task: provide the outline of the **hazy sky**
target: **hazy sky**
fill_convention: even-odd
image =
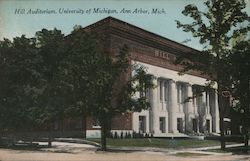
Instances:
[[[197,49],[202,49],[202,47],[197,40],[192,39],[192,35],[184,32],[180,29],[177,29],[175,20],[179,20],[182,22],[188,22],[189,19],[181,14],[181,12],[184,8],[185,5],[192,3],[198,5],[204,9],[202,0],[126,0],[128,1],[120,0],[59,0],[32,0],[0,0],[0,41],[5,37],[11,39],[14,37],[24,34],[28,37],[34,36],[35,32],[40,30],[43,28],[51,29],[56,28],[61,30],[66,35],[72,31],[74,25],[80,25],[84,27],[104,18],[110,16],[114,17],[152,32],[180,43],[187,39],[191,39],[193,40],[190,42],[184,44]],[[115,10],[118,12],[112,14],[100,13],[93,13],[94,9],[95,8]],[[149,11],[143,14],[137,13],[120,13],[123,8],[132,12],[136,9],[140,10],[141,9]],[[32,11],[45,10],[53,13],[33,14],[28,13],[31,9]],[[84,11],[84,13],[59,13],[63,10],[69,10]],[[166,13],[153,14],[151,13],[152,9],[157,9],[160,11],[164,10]],[[250,11],[249,4],[249,0],[248,0],[248,8]],[[20,13],[25,10],[24,14]],[[86,12],[90,11],[90,13]]]

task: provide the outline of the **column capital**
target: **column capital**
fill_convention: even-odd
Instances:
[[[176,83],[176,81],[172,79],[167,80],[171,83]]]
[[[192,84],[188,83],[184,83],[184,86],[188,89],[192,90]]]

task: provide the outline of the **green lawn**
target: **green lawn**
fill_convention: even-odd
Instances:
[[[149,147],[168,148],[189,148],[200,147],[213,146],[220,145],[220,143],[219,141],[209,140],[203,140],[183,139],[175,139],[173,140],[169,139],[149,138],[142,138],[140,139],[107,139],[107,145],[110,147]],[[88,139],[88,140],[100,143],[100,139]]]

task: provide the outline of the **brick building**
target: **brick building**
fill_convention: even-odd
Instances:
[[[196,98],[188,102],[183,101],[188,97],[193,96],[198,88],[205,85],[207,77],[196,71],[188,72],[190,73],[181,76],[177,73],[182,69],[182,67],[173,63],[177,56],[184,54],[190,54],[194,55],[199,54],[199,51],[183,45],[135,26],[111,17],[108,17],[84,28],[85,31],[93,31],[105,36],[105,50],[113,55],[117,54],[120,48],[125,45],[129,46],[132,63],[136,63],[145,66],[150,74],[154,75],[157,79],[153,82],[158,86],[147,93],[151,103],[151,109],[140,112],[136,112],[114,117],[111,122],[111,131],[118,133],[125,132],[129,133],[136,132],[153,134],[156,137],[181,136],[185,134],[196,133],[219,133],[219,116],[217,96],[216,92],[204,92],[202,96]],[[89,118],[86,119],[86,137],[100,137],[100,128],[96,122]]]

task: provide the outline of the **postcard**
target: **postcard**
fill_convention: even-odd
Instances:
[[[190,4],[206,12],[204,1],[196,0],[94,0],[0,0],[0,40],[4,49],[11,47],[10,43],[21,37],[30,42],[32,47],[36,48],[36,53],[41,52],[41,44],[32,46],[33,40],[45,33],[51,36],[55,36],[53,31],[61,31],[64,43],[60,47],[65,50],[70,51],[73,56],[66,57],[62,62],[65,66],[56,66],[58,53],[66,53],[62,51],[51,52],[56,43],[49,47],[48,53],[44,52],[36,60],[25,56],[28,60],[21,63],[30,63],[30,59],[38,62],[29,64],[27,68],[39,63],[48,64],[47,73],[39,69],[30,69],[31,73],[38,77],[42,75],[53,75],[58,79],[54,82],[46,77],[39,81],[51,82],[42,88],[30,85],[25,86],[24,95],[30,92],[35,99],[49,87],[47,98],[42,101],[43,107],[50,108],[51,104],[55,105],[43,114],[49,117],[42,118],[39,112],[43,111],[38,108],[26,108],[15,110],[23,114],[35,109],[34,117],[39,115],[41,122],[51,116],[48,111],[56,117],[46,122],[46,126],[26,128],[24,132],[17,127],[13,129],[11,119],[16,120],[20,119],[16,125],[34,123],[22,118],[13,118],[15,112],[11,111],[10,115],[4,114],[0,116],[5,119],[0,119],[0,161],[11,160],[15,161],[22,160],[34,161],[39,160],[132,160],[136,161],[145,160],[193,160],[194,155],[197,159],[210,160],[238,159],[249,160],[249,157],[241,156],[222,155],[218,152],[221,145],[219,141],[220,131],[220,118],[218,101],[217,84],[209,91],[203,90],[210,79],[209,75],[204,75],[199,71],[189,71],[183,75],[179,74],[184,67],[175,63],[179,56],[187,54],[191,57],[197,56],[208,44],[201,44],[199,38],[194,38],[194,34],[184,31],[176,26],[178,21],[184,24],[193,22],[192,18],[183,14],[184,8]],[[104,51],[118,59],[121,53],[128,52],[130,57],[129,63],[138,65],[140,69],[144,69],[152,80],[147,82],[136,77],[144,86],[130,86],[136,93],[133,100],[125,102],[132,107],[120,110],[114,109],[123,107],[122,98],[116,96],[111,98],[106,96],[127,91],[121,86],[117,87],[115,83],[111,87],[104,83],[109,77],[104,64],[98,71],[98,66],[84,67],[80,65],[73,69],[75,63],[90,61],[93,65],[95,60],[87,59],[98,50],[94,48],[86,52],[84,47],[92,47],[88,43],[76,42],[83,37],[77,37],[78,31],[97,33],[103,35],[105,39],[101,39]],[[4,85],[0,85],[0,109],[12,109],[5,103],[13,98],[4,90],[15,93],[6,86],[14,82],[1,79]],[[225,112],[225,135],[231,135],[233,130],[230,126],[229,112]],[[61,103],[67,100],[76,100],[73,105],[68,105],[64,111],[59,112],[56,101]],[[92,80],[93,84],[87,81],[92,75],[83,75],[91,72],[95,75],[101,73],[105,79],[96,76],[96,80]],[[2,58],[0,52],[0,65],[9,69],[7,63],[8,59]],[[55,65],[57,69],[66,68],[54,75],[50,73]],[[131,78],[142,71],[133,70],[128,72]],[[121,77],[114,79],[121,84],[129,80]],[[108,106],[103,104],[95,105],[106,99],[111,100]],[[73,93],[66,95],[74,90],[83,91],[84,95]],[[250,1],[246,0],[246,10],[249,15]],[[95,96],[95,101],[80,98],[90,96]],[[0,77],[9,74],[0,68]],[[31,76],[26,74],[14,79],[19,80]],[[45,58],[40,60],[45,54],[53,60],[49,61]],[[64,84],[66,89],[62,95],[54,96],[64,89]],[[96,90],[102,83],[108,86]],[[75,49],[64,47],[68,45],[77,46]],[[80,51],[87,55],[83,60]],[[64,75],[63,79],[59,79],[57,74]],[[242,127],[237,127],[237,133],[241,131]],[[76,70],[87,69],[85,73]],[[101,111],[91,109],[92,105]],[[21,102],[27,98],[20,96]],[[89,105],[85,114],[85,104]],[[59,113],[66,113],[67,115],[55,115]],[[26,117],[33,119],[33,114]],[[15,45],[23,45],[21,41]],[[16,67],[12,71],[20,71]],[[5,141],[7,146],[1,146]],[[106,93],[101,96],[98,92]],[[55,57],[48,56],[55,53]],[[113,67],[113,72],[118,72]],[[59,89],[54,91],[54,86]],[[7,127],[7,121],[11,128]],[[88,88],[92,85],[92,90]]]

